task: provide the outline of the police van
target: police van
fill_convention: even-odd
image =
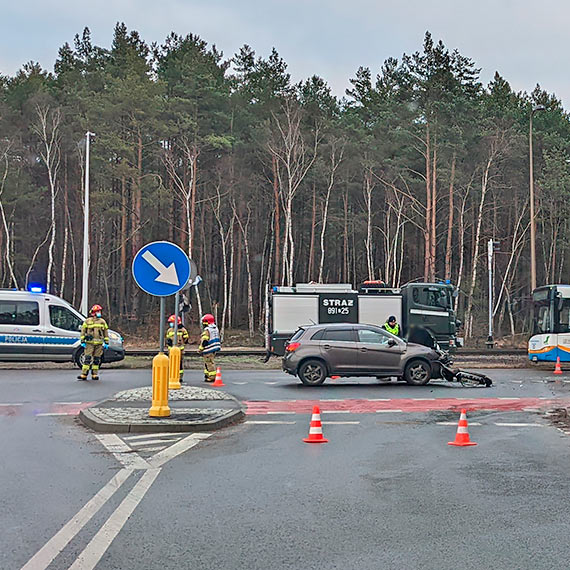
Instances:
[[[63,299],[44,293],[39,288],[31,291],[23,291],[0,289],[0,361],[56,361],[60,362],[73,361],[80,367],[83,357],[83,349],[80,345],[80,331],[85,318]],[[109,347],[104,353],[103,362],[121,361],[124,357],[123,339],[119,333],[109,330]]]

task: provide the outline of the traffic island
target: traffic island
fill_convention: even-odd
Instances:
[[[169,404],[171,416],[157,418],[148,416],[152,398],[152,387],[146,387],[122,391],[109,398],[82,410],[79,416],[84,425],[98,432],[107,433],[147,433],[170,432],[192,432],[213,431],[241,421],[245,416],[245,409],[236,398],[219,390],[183,385],[182,389],[169,391]]]

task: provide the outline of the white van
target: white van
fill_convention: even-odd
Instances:
[[[82,363],[83,350],[80,345],[80,329],[85,318],[63,299],[45,293],[0,289],[0,361],[73,361],[78,365]],[[104,353],[103,362],[121,361],[124,357],[123,339],[119,333],[109,330],[109,347]]]

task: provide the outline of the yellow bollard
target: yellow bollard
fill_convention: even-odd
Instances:
[[[181,349],[177,346],[172,346],[169,350],[169,380],[168,389],[181,389],[180,377],[180,373]]]
[[[149,411],[149,416],[154,417],[170,417],[170,409],[168,405],[168,369],[169,359],[162,351],[153,358],[152,377],[153,388],[152,399],[152,405]]]

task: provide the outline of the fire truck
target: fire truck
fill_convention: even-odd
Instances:
[[[349,284],[324,284],[302,283],[292,286],[275,286],[268,292],[266,318],[266,348],[269,355],[284,355],[286,343],[300,326],[325,323],[353,323],[383,325],[392,314],[400,325],[400,335],[409,341],[450,351],[461,344],[456,332],[461,323],[456,318],[453,308],[453,300],[457,291],[451,283],[409,283],[398,288],[391,288],[379,281],[366,281],[356,290]]]

